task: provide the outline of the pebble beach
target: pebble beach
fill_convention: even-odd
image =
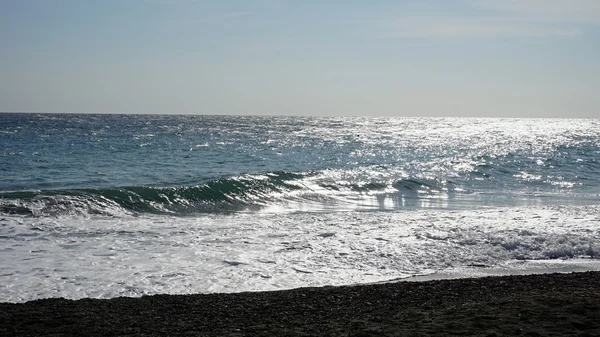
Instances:
[[[335,287],[301,288],[284,291],[186,295],[158,295],[135,298],[91,299],[70,300],[57,298],[37,300],[18,304],[0,303],[0,336],[352,336],[426,336],[430,335],[509,336],[600,336],[600,272],[582,272],[584,273],[528,275],[390,283]]]

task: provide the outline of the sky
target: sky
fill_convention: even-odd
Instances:
[[[600,117],[600,0],[218,0],[0,0],[0,112],[153,113],[172,114],[423,116],[482,117]]]

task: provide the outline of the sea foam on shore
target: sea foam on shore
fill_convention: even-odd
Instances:
[[[48,297],[83,298],[104,298],[158,294],[178,294],[275,290],[311,286],[338,285],[379,282],[432,274],[434,278],[465,275],[517,274],[530,272],[598,270],[597,258],[600,251],[600,233],[597,228],[600,211],[597,206],[538,206],[452,210],[420,209],[398,212],[352,212],[240,213],[224,216],[211,215],[190,217],[144,216],[114,218],[101,216],[59,218],[6,217],[0,220],[4,246],[0,261],[3,271],[0,277],[0,301],[19,302]],[[580,257],[586,258],[577,264],[567,262]]]

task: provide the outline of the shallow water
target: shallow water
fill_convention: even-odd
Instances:
[[[51,218],[11,217],[0,220],[2,280],[2,301],[19,301],[58,296],[70,298],[132,296],[161,293],[227,292],[282,289],[306,286],[336,285],[375,282],[470,267],[483,268],[501,267],[510,268],[513,261],[560,259],[582,257],[597,259],[600,254],[599,207],[519,207],[448,211],[423,209],[407,211],[357,212],[238,213],[225,216],[209,215],[176,218],[156,215],[79,218]]]

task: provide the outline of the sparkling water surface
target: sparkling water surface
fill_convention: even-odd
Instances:
[[[47,297],[108,297],[166,293],[229,292],[374,282],[465,268],[513,268],[515,261],[557,261],[580,258],[596,262],[600,253],[600,120],[538,119],[324,118],[300,117],[11,114],[0,115],[0,301],[16,302]]]

